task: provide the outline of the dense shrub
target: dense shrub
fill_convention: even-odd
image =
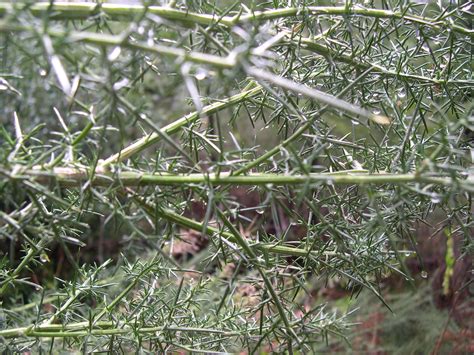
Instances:
[[[340,340],[357,333],[357,316],[378,303],[376,320],[392,308],[412,319],[417,307],[400,306],[386,291],[398,276],[406,284],[431,276],[417,245],[416,225],[432,225],[445,246],[438,290],[446,297],[466,288],[466,278],[461,278],[453,292],[455,264],[462,258],[465,276],[470,272],[469,255],[472,250],[472,129],[472,30],[468,21],[471,5],[398,1],[331,2],[277,1],[176,1],[132,5],[84,3],[0,3],[1,60],[0,203],[2,321],[0,327],[1,350],[9,352],[69,351],[154,352],[180,351],[225,352],[342,350]],[[361,292],[371,303],[360,302],[362,310],[330,303],[319,292],[326,287],[343,293],[345,301]],[[422,295],[412,302],[421,309],[433,309]],[[392,324],[394,338],[405,329]],[[414,327],[430,324],[421,317]],[[411,268],[407,260],[416,261],[417,268]]]

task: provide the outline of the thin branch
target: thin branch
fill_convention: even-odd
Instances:
[[[329,105],[325,105],[309,119],[303,124],[293,133],[288,137],[278,144],[266,152],[244,166],[236,170],[233,175],[240,175],[258,166],[262,163],[266,161],[273,156],[277,154],[283,149],[296,140],[308,130],[321,115],[325,112]],[[355,79],[340,92],[336,95],[336,99],[337,98],[341,97],[351,90],[358,83],[370,73],[371,69],[369,68]]]
[[[72,43],[81,42],[98,46],[116,46],[148,52],[179,59],[180,60],[209,65],[219,68],[233,68],[236,64],[236,59],[230,56],[224,58],[210,54],[205,53],[191,52],[178,48],[155,44],[151,45],[141,41],[134,41],[123,35],[118,35],[102,34],[91,32],[76,32],[47,29],[47,34],[54,38],[65,39],[65,43]],[[2,21],[0,24],[0,32],[34,32],[35,28],[28,26],[23,26],[15,25]]]
[[[323,103],[332,107],[352,114],[358,116],[362,116],[376,123],[384,125],[388,125],[391,121],[388,117],[372,113],[355,105],[318,90],[271,73],[267,71],[254,67],[248,67],[246,70],[248,74],[258,79],[270,82],[275,85],[294,92]]]
[[[162,132],[169,134],[173,134],[180,130],[184,126],[195,121],[204,116],[218,112],[255,96],[261,92],[262,87],[258,85],[250,89],[242,91],[242,92],[204,107],[201,112],[196,111],[185,116],[169,124],[162,128]],[[112,164],[123,161],[140,152],[159,141],[161,137],[158,133],[154,132],[138,140],[115,154],[104,160],[101,164],[102,167],[106,167]]]
[[[28,249],[27,253],[24,257],[20,263],[9,275],[7,279],[3,280],[0,284],[1,285],[0,290],[0,297],[3,296],[6,291],[11,284],[11,282],[14,282],[21,273],[28,265],[31,260],[39,253],[41,252],[48,242],[46,238],[41,238],[36,246],[32,246]]]
[[[358,60],[350,53],[345,52],[343,53],[339,53],[324,45],[316,42],[310,38],[304,37],[297,37],[295,38],[288,38],[284,44],[290,44],[302,48],[329,58],[333,60],[348,64],[352,66],[363,70],[370,69],[374,72],[386,76],[419,81],[437,84],[452,84],[456,85],[465,84],[474,84],[473,80],[452,80],[440,79],[419,75],[402,72],[400,71],[390,70],[378,64],[371,63]]]
[[[238,241],[233,234],[210,226],[178,214],[171,210],[149,205],[140,198],[134,197],[135,202],[150,216],[153,217],[157,215],[171,223],[200,232],[204,232],[209,236],[220,236],[229,241],[234,243]],[[322,252],[315,250],[309,250],[298,248],[292,246],[273,243],[255,243],[250,246],[263,253],[271,253],[289,256],[304,257],[311,255],[315,257],[325,256],[334,256],[335,252],[327,251]]]

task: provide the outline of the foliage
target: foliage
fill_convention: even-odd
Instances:
[[[3,257],[0,284],[3,311],[0,335],[4,352],[68,350],[126,352],[200,351],[205,352],[310,351],[351,334],[352,310],[345,312],[311,301],[311,283],[337,282],[355,295],[365,288],[389,310],[391,302],[385,299],[380,282],[393,273],[411,279],[403,260],[417,251],[413,227],[416,222],[431,223],[434,209],[444,215],[439,227],[464,238],[463,253],[472,252],[472,129],[472,30],[467,22],[471,5],[439,2],[424,4],[407,1],[375,1],[332,3],[275,0],[238,2],[176,1],[138,5],[82,3],[0,3],[1,61],[0,228]]]

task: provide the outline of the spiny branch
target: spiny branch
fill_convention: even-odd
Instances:
[[[437,19],[413,15],[398,11],[367,8],[360,6],[338,6],[330,7],[320,6],[292,7],[259,11],[244,15],[240,13],[233,16],[220,16],[216,14],[200,14],[170,7],[156,6],[128,5],[101,3],[67,2],[56,2],[52,4],[48,2],[40,2],[32,5],[22,4],[0,3],[0,15],[5,15],[27,6],[34,16],[42,17],[47,13],[54,19],[84,19],[103,14],[114,20],[135,19],[147,13],[159,16],[168,20],[177,21],[190,24],[211,25],[219,25],[230,27],[247,22],[262,21],[301,16],[361,16],[402,20],[412,22],[439,30],[450,28],[454,31],[469,36],[474,36],[474,31],[470,29],[457,25],[445,19]]]
[[[162,185],[181,185],[186,186],[190,184],[229,185],[264,185],[268,184],[281,185],[326,184],[342,185],[355,184],[359,185],[370,184],[395,184],[418,183],[431,184],[443,186],[458,186],[470,191],[474,188],[474,181],[462,179],[456,180],[449,177],[413,173],[405,174],[369,173],[364,170],[351,170],[332,173],[313,173],[305,175],[278,174],[266,173],[250,173],[246,175],[234,175],[230,172],[222,172],[218,174],[202,174],[198,173],[188,174],[153,173],[107,169],[100,167],[92,174],[90,169],[82,167],[56,167],[50,170],[37,167],[30,169],[24,169],[18,166],[11,171],[0,167],[0,174],[15,180],[35,181],[39,183],[47,183],[53,179],[63,186],[73,187],[88,182],[95,186],[110,186],[115,184],[123,186]]]

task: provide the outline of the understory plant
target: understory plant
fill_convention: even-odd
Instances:
[[[472,253],[473,134],[472,69],[472,5],[467,2],[355,1],[197,1],[177,0],[127,4],[63,2],[0,2],[0,349],[5,352],[207,352],[311,352],[347,337],[354,331],[357,309],[339,309],[317,296],[320,289],[336,284],[352,297],[368,292],[387,310],[392,310],[383,286],[386,279],[398,274],[407,284],[427,275],[423,267],[417,276],[405,268],[406,257],[418,257],[415,224],[429,224],[462,241],[462,256]]]

